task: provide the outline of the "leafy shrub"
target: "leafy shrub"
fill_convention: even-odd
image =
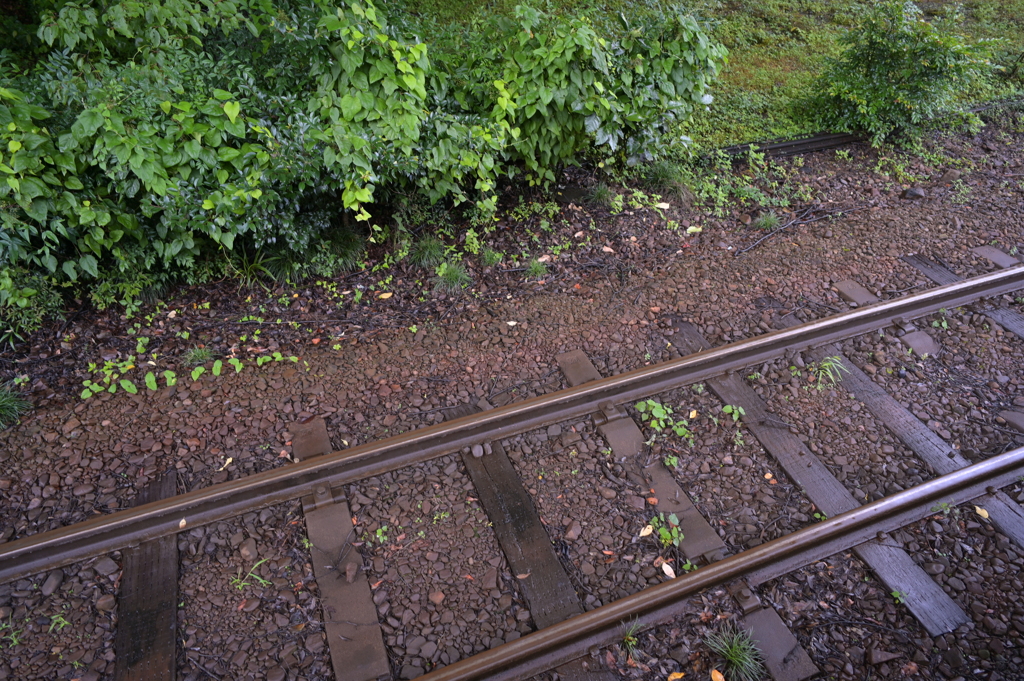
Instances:
[[[23,268],[10,268],[0,270],[0,348],[7,346],[12,347],[40,327],[47,316],[59,315],[62,302],[61,297],[46,278],[30,272]]]
[[[0,54],[0,273],[1,306],[25,300],[11,273],[25,270],[55,286],[70,284],[84,288],[98,307],[122,303],[130,312],[140,296],[176,280],[200,282],[232,269],[252,284],[264,276],[320,276],[336,267],[354,267],[361,251],[337,242],[334,234],[357,234],[354,222],[372,222],[368,207],[389,197],[419,196],[433,204],[473,202],[480,216],[494,213],[498,178],[524,171],[531,182],[551,182],[559,167],[587,154],[630,163],[662,154],[681,140],[676,127],[701,103],[726,54],[692,18],[677,14],[624,26],[618,39],[605,38],[583,18],[550,17],[521,6],[514,21],[494,20],[471,28],[471,50],[440,47],[433,61],[415,26],[394,26],[369,0],[350,0],[338,8],[324,0],[241,0],[212,4],[198,0],[166,0],[153,8],[134,0],[70,3],[42,0],[28,5],[39,17],[0,21],[5,43],[21,50]],[[363,234],[382,235],[388,230],[372,224]]]
[[[926,123],[949,108],[958,95],[989,70],[987,55],[992,42],[971,43],[955,32],[958,17],[952,13],[936,23],[925,21],[915,3],[889,0],[876,6],[858,27],[846,33],[841,40],[847,47],[839,57],[831,60],[815,87],[816,94],[809,99],[810,115],[821,125],[831,130],[868,133],[876,146],[895,134],[912,138],[919,135]]]

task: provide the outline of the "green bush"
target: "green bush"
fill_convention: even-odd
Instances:
[[[0,257],[0,306],[27,299],[13,283],[12,271],[29,271],[52,286],[76,285],[99,306],[122,303],[131,312],[141,295],[177,281],[197,282],[229,267],[240,250],[260,274],[322,276],[337,266],[353,266],[360,253],[348,243],[359,222],[373,223],[368,208],[391,197],[419,196],[433,204],[473,202],[480,215],[494,213],[498,178],[524,173],[531,182],[550,182],[560,167],[590,153],[603,160],[633,162],[659,156],[680,142],[677,126],[709,98],[707,88],[725,59],[725,49],[710,39],[694,19],[675,13],[624,28],[617,38],[601,36],[584,18],[551,17],[528,7],[518,7],[514,21],[495,19],[472,27],[465,51],[441,45],[433,62],[409,14],[396,27],[369,1],[352,1],[336,7],[323,0],[236,0],[213,4],[200,0],[164,0],[153,7],[133,0],[95,0],[89,3],[37,0],[0,23],[3,44],[19,50],[0,52]],[[382,236],[388,228],[371,224],[358,233]]]
[[[847,47],[838,58],[832,59],[815,86],[816,94],[809,98],[810,115],[822,126],[830,130],[868,133],[875,146],[896,135],[912,138],[919,136],[927,123],[948,110],[957,97],[991,69],[987,57],[991,41],[971,43],[955,32],[957,17],[952,13],[936,23],[925,21],[915,3],[889,0],[875,7],[859,25],[844,35],[842,42]]]

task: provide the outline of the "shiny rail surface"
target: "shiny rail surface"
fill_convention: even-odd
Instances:
[[[898,320],[908,320],[1024,288],[1024,265],[994,272],[901,298],[872,305],[593,382],[345,450],[122,511],[0,545],[0,583],[10,581],[227,518],[312,493],[315,485],[340,485],[392,471],[486,441],[503,438],[598,411],[602,402],[621,404],[766,361],[789,351],[797,351],[870,332]]]

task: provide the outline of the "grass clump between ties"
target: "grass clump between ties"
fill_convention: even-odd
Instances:
[[[763,655],[751,637],[750,632],[737,626],[730,622],[726,622],[721,627],[719,631],[708,634],[704,640],[705,644],[716,654],[722,658],[724,662],[726,678],[730,681],[758,681],[763,678],[765,671]]]

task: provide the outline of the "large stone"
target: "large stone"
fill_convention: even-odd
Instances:
[[[256,559],[258,555],[256,540],[250,537],[242,542],[239,547],[239,551],[242,558],[247,561],[252,561]]]
[[[840,296],[842,298],[848,302],[861,306],[877,302],[878,298],[864,287],[858,283],[852,280],[844,280],[834,285]]]
[[[927,195],[924,189],[919,187],[911,187],[903,191],[900,198],[913,200],[926,198]]]
[[[916,331],[905,334],[901,339],[905,345],[911,349],[916,355],[921,356],[926,354],[929,356],[935,356],[940,349],[939,345],[926,331]]]
[[[117,563],[107,556],[102,556],[92,566],[97,573],[104,575],[108,575],[112,574],[120,569]]]
[[[1002,411],[999,415],[1006,423],[1009,426],[1021,432],[1024,432],[1024,413],[1016,411]]]
[[[64,577],[64,573],[62,569],[57,569],[49,573],[41,588],[41,592],[44,597],[52,595],[60,586]]]

